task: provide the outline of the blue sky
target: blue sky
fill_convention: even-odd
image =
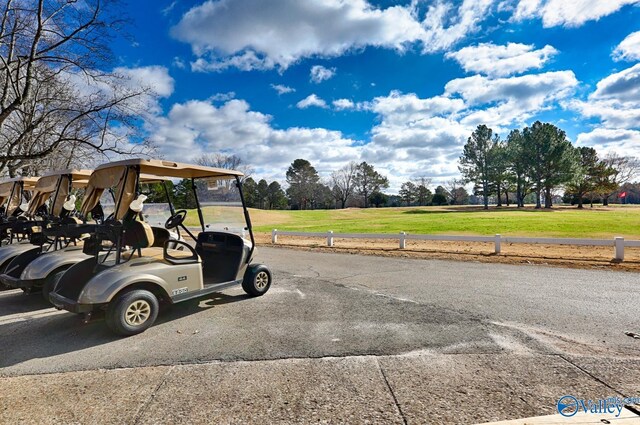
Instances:
[[[368,161],[390,177],[393,192],[404,181],[422,176],[431,177],[435,184],[457,177],[457,158],[470,132],[483,122],[505,137],[510,129],[523,127],[538,119],[558,124],[575,144],[595,146],[602,155],[612,151],[640,157],[640,0],[373,0],[221,0],[213,1],[147,0],[124,3],[126,14],[132,19],[131,38],[118,38],[112,46],[118,66],[158,92],[158,107],[145,117],[145,134],[165,157],[186,161],[204,153],[237,154],[254,167],[256,176],[283,181],[287,164],[299,157],[309,159],[324,177],[349,161]]]

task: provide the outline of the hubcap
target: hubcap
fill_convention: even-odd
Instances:
[[[138,326],[142,324],[149,318],[151,311],[151,306],[147,301],[143,300],[137,300],[130,304],[125,313],[125,320],[129,325],[134,326]]]
[[[260,271],[256,276],[255,281],[255,285],[257,289],[262,290],[266,288],[268,284],[269,278],[268,274],[264,271]]]

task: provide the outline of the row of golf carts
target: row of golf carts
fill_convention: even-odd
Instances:
[[[133,335],[144,331],[155,322],[161,302],[171,304],[203,296],[239,284],[249,296],[260,296],[267,292],[271,284],[271,274],[266,266],[251,263],[255,246],[250,218],[244,202],[241,183],[242,173],[232,170],[184,164],[161,160],[131,159],[101,165],[93,171],[77,170],[53,172],[38,178],[23,177],[5,180],[0,183],[0,283],[5,289],[20,288],[27,294],[40,293],[57,308],[83,315],[86,322],[96,315],[103,315],[109,328],[120,335]],[[170,181],[190,181],[188,193],[181,193],[196,208],[175,210]]]

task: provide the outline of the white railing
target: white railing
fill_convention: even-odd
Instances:
[[[491,236],[455,236],[439,235],[411,234],[404,232],[397,234],[342,233],[326,232],[310,232],[280,231],[275,228],[272,232],[272,244],[278,243],[278,236],[321,237],[326,237],[328,247],[333,247],[335,238],[346,239],[398,239],[400,249],[405,249],[407,240],[457,241],[494,243],[495,253],[500,254],[502,243],[542,244],[553,245],[607,246],[614,246],[614,259],[624,261],[624,247],[640,247],[640,240],[629,240],[625,241],[623,237],[616,237],[610,240],[598,239],[541,238],[513,237],[505,237],[498,234]]]

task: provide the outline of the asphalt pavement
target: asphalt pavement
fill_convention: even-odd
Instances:
[[[554,399],[569,391],[604,397],[610,395],[640,396],[640,341],[626,336],[625,331],[639,333],[640,275],[632,273],[479,263],[405,259],[313,252],[261,247],[255,259],[272,268],[275,282],[265,297],[249,298],[238,288],[162,310],[157,324],[142,334],[125,339],[111,335],[102,321],[83,324],[77,316],[50,308],[36,295],[27,296],[17,291],[0,292],[0,387],[1,421],[33,422],[33,413],[18,407],[35,386],[39,392],[76,394],[79,389],[94,402],[101,383],[122,380],[141,392],[131,400],[130,422],[151,422],[170,414],[173,394],[182,394],[186,404],[176,408],[188,422],[206,422],[216,417],[222,422],[263,421],[268,417],[283,422],[319,420],[357,422],[478,422],[554,413]],[[43,418],[57,418],[59,422],[91,421],[92,416],[62,409],[53,401],[50,410],[42,409]],[[188,384],[197,385],[189,391],[210,396],[222,405],[201,410],[189,398]],[[101,419],[123,420],[122,416],[102,415]],[[463,400],[473,400],[474,406],[464,405]],[[224,400],[231,409],[223,413]],[[165,397],[168,404],[157,402]]]

